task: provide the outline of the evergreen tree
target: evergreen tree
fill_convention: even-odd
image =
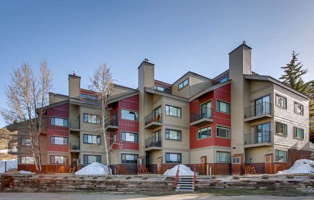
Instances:
[[[308,96],[310,100],[309,101],[310,123],[310,128],[312,133],[314,133],[313,126],[314,122],[313,117],[314,119],[314,80],[313,80],[306,82],[302,79],[302,76],[306,74],[308,71],[307,69],[303,69],[303,64],[300,62],[298,62],[298,56],[299,54],[294,51],[292,53],[292,58],[290,62],[290,63],[283,67],[280,67],[284,70],[284,74],[280,77],[280,80],[283,80],[283,83],[291,87]]]

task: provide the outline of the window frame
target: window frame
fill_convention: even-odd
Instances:
[[[99,115],[87,113],[83,113],[83,123],[93,124],[97,124],[97,125],[101,124],[101,117]],[[96,118],[96,123],[90,122],[88,121],[89,117],[88,118],[89,114],[91,116],[95,116]],[[85,121],[85,117],[87,114],[87,121]]]
[[[69,127],[69,120],[66,118],[59,117],[55,116],[51,116],[50,119],[50,123],[48,123],[52,126],[63,127],[67,127],[65,128]],[[55,118],[65,120],[67,125],[68,126],[66,126],[62,125],[64,126],[56,125],[55,124]],[[52,118],[54,118],[54,124],[52,124]],[[64,120],[63,123],[64,125]]]
[[[225,151],[216,151],[216,163],[231,163],[231,152]],[[221,153],[225,153],[229,154],[229,161],[226,162],[218,160],[217,158],[218,154],[220,154]]]
[[[118,141],[118,133],[116,132],[114,133],[113,134],[113,143],[117,143]]]
[[[165,107],[165,112],[166,116],[174,117],[181,118],[182,118],[182,108],[180,107],[170,105],[166,104]],[[181,111],[176,113],[180,113],[180,116],[170,115],[170,108],[172,107],[180,110]],[[169,109],[169,115],[167,112],[167,106],[169,107],[168,111]]]
[[[281,108],[287,110],[287,98],[281,95],[276,93],[275,96],[275,103],[276,107]],[[282,107],[279,105],[277,105],[277,99],[279,98],[283,98],[285,100],[284,105],[284,107]]]
[[[288,125],[284,123],[278,121],[277,120],[275,124],[276,128],[275,126],[276,130],[276,135],[287,137],[288,135]],[[286,133],[279,133],[278,129],[279,130],[278,124],[279,125],[283,125],[285,128]]]
[[[165,154],[165,162],[168,163],[182,163],[182,153],[167,152]],[[169,161],[171,160],[167,161],[167,155],[169,155],[169,159],[171,154],[176,154],[177,156],[180,155],[179,159],[180,157],[179,161],[175,162]]]
[[[304,116],[304,105],[295,101],[294,102],[294,113],[298,115]],[[300,105],[302,109],[301,112],[301,114],[297,113],[296,110],[297,109],[296,104]]]
[[[121,131],[121,142],[135,143],[139,143],[139,137],[138,139],[139,134],[135,132],[125,131]],[[131,141],[123,140],[123,134],[127,134],[126,133],[138,135],[137,136],[133,138],[137,138],[137,141]],[[126,136],[125,137],[126,139]]]
[[[231,115],[231,104],[229,102],[218,99],[216,99],[216,112],[218,112]],[[227,112],[221,111],[220,108],[220,102],[223,103],[227,104],[228,106],[229,104],[229,113]],[[227,109],[228,111],[228,108]]]
[[[124,120],[132,121],[137,122],[139,121],[139,112],[137,111],[123,108],[121,110],[121,119]],[[136,116],[136,120],[134,120],[123,118],[123,111],[127,111],[136,113],[138,114],[134,116]]]
[[[236,156],[231,158],[231,163],[234,164],[241,164],[241,157],[240,156]],[[239,162],[234,162],[234,159],[239,159]]]
[[[20,164],[27,165],[34,165],[35,164],[35,160],[34,157],[30,156],[21,156],[20,159]],[[22,162],[23,158],[32,158],[33,159],[33,163],[26,163]]]
[[[61,163],[62,162],[58,162],[58,164],[66,164],[65,161],[66,160],[68,159],[68,156],[58,155],[50,155],[49,159],[49,163],[52,164],[56,164],[56,160],[55,162],[56,159],[54,158],[54,162],[52,162],[52,157],[56,157],[56,156],[61,157],[63,157],[63,162]]]
[[[101,145],[101,136],[99,135],[95,135],[84,133],[83,136],[83,144],[92,144],[95,145],[93,144]],[[88,136],[90,136],[94,137],[92,136],[96,137],[96,143],[92,143],[94,142],[90,143],[88,141]],[[87,142],[85,142],[85,138],[84,140],[85,136],[87,136]],[[98,142],[99,140],[99,144]]]
[[[216,125],[216,137],[218,138],[231,139],[231,127],[224,126],[217,124]],[[218,136],[218,128],[228,129],[229,131],[229,137],[226,137]]]
[[[126,164],[137,164],[137,160],[139,157],[139,155],[138,154],[126,153],[121,153],[121,163]],[[131,155],[136,156],[136,159],[132,160],[135,162],[127,162],[126,157],[127,155]],[[124,161],[123,156],[125,156],[125,160]]]
[[[68,142],[68,137],[56,136],[50,136],[50,145],[65,146],[67,146],[69,141]],[[54,143],[56,142],[52,143],[53,140],[52,139],[53,137],[55,142],[55,138],[63,138],[63,144],[56,144]],[[65,145],[64,140],[66,137],[66,143]]]
[[[275,149],[275,162],[282,163],[288,163],[288,151],[281,150]],[[280,156],[278,155],[277,157],[277,152],[285,152],[286,154],[285,159],[286,157],[285,161],[276,160],[278,159],[276,158]]]
[[[208,126],[202,127],[197,129],[196,132],[197,141],[198,140],[200,140],[212,137],[212,125],[210,125]],[[210,135],[206,137],[202,138],[199,138],[199,130],[204,129],[208,128],[206,129],[210,128]]]
[[[189,85],[189,77],[183,80],[183,81],[178,84],[178,91],[182,90],[184,88]],[[184,85],[185,81],[187,81],[187,82],[186,86],[185,83]],[[182,84],[182,87],[179,86]]]
[[[294,126],[294,131],[293,138],[296,139],[300,140],[304,140],[305,136],[305,130],[303,128],[295,127]],[[302,130],[303,137],[300,137],[296,136],[297,130]]]
[[[177,141],[182,141],[182,131],[180,130],[170,129],[166,128],[165,131],[165,138],[166,140]],[[174,131],[178,133],[179,133],[180,137],[180,139],[170,139],[170,132],[169,133],[169,138],[167,138],[167,133],[168,131]]]
[[[86,160],[85,158],[87,157],[87,161],[88,161],[88,157],[91,156],[95,156],[96,157],[96,162],[99,162],[97,161],[98,159],[97,158],[99,158],[100,163],[99,161],[100,164],[101,162],[101,155],[93,155],[83,154],[83,164],[92,164],[88,162],[85,162]]]
[[[21,146],[26,147],[31,147],[32,146],[32,142],[30,138],[22,138],[21,141]],[[28,146],[25,142],[23,145],[23,140],[29,140],[30,142]]]

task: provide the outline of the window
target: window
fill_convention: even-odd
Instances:
[[[181,153],[166,153],[166,163],[181,163]]]
[[[201,105],[201,118],[212,118],[211,102],[210,100],[209,102],[207,102]]]
[[[31,139],[27,138],[22,138],[21,143],[22,146],[31,146]]]
[[[64,164],[67,158],[67,156],[59,156],[54,155],[50,156],[50,164],[54,164],[58,162],[58,164]]]
[[[265,96],[255,100],[254,112],[255,116],[266,114],[271,114],[271,108],[270,99],[270,95],[266,95],[268,96]]]
[[[122,110],[122,119],[130,120],[134,121],[138,121],[138,112],[126,110]]]
[[[100,124],[101,124],[100,116],[91,114],[84,113],[83,116],[83,122],[85,123]]]
[[[169,140],[176,140],[180,141],[181,139],[181,131],[175,130],[166,129],[166,139]]]
[[[275,158],[276,162],[287,162],[287,151],[276,150],[275,153]]]
[[[50,124],[55,126],[59,126],[68,127],[68,119],[53,117],[51,117],[50,120]]]
[[[232,160],[232,164],[240,164],[241,162],[241,157],[233,157]]]
[[[304,113],[304,109],[303,105],[300,104],[296,102],[294,104],[294,111],[296,114],[303,115]]]
[[[217,126],[217,128],[216,133],[217,137],[230,138],[230,128],[219,126]]]
[[[279,123],[281,122],[276,122],[276,133],[282,135],[287,136],[287,124]]]
[[[99,144],[100,146],[101,142],[101,136],[97,135],[95,135],[83,134],[83,142],[89,144]]]
[[[81,92],[81,97],[86,99],[90,99],[95,100],[97,99],[97,97],[92,95],[86,94],[82,94]]]
[[[101,163],[101,156],[99,155],[83,155],[83,163],[85,164],[89,164],[95,162]]]
[[[154,89],[162,92],[171,93],[171,89],[166,88],[161,86],[154,85]]]
[[[271,142],[271,140],[270,123],[263,123],[265,124],[261,124],[254,126],[254,143],[260,143]]]
[[[114,133],[113,136],[113,143],[117,143],[117,133]]]
[[[217,100],[217,111],[226,113],[230,114],[230,104],[219,100]]]
[[[189,79],[188,78],[186,79],[178,85],[178,90],[180,90],[185,87],[189,84]]]
[[[122,141],[127,142],[138,142],[138,133],[122,132]]]
[[[168,105],[166,105],[166,115],[168,116],[181,117],[181,108]]]
[[[209,127],[202,128],[197,130],[197,139],[199,139],[206,138],[211,136],[211,126],[207,126]]]
[[[51,136],[50,139],[50,143],[53,145],[67,145],[68,143],[68,138],[66,137],[59,137]]]
[[[304,129],[299,128],[295,127],[294,128],[294,138],[300,139],[304,139]]]
[[[20,163],[23,164],[34,164],[34,160],[35,161],[33,157],[21,157],[20,159]]]
[[[276,106],[286,109],[287,109],[287,99],[286,98],[276,94],[276,103],[275,101],[276,105]]]
[[[138,155],[136,154],[121,154],[121,162],[124,163],[137,163]]]
[[[230,163],[230,152],[219,152],[219,150],[216,154],[216,162],[225,163]]]
[[[225,77],[218,82],[221,83],[225,82],[229,80],[229,76],[227,76]]]

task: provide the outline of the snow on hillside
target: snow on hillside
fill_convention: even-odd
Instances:
[[[292,167],[289,168],[289,169],[281,171],[278,171],[277,174],[289,174],[306,173],[314,173],[314,161],[306,159],[299,159],[301,160],[296,160]]]
[[[86,166],[80,170],[75,173],[77,175],[107,175],[108,173],[108,168],[107,166],[97,162],[93,162],[95,163],[92,163]],[[111,169],[110,170],[111,172]]]
[[[179,164],[181,165],[177,165],[172,168],[167,170],[163,175],[172,176],[176,176],[177,171],[178,167],[179,166],[180,166],[179,169],[179,175],[194,175],[194,173],[190,168],[185,165]]]
[[[12,171],[16,169],[17,169],[17,159],[14,159],[10,160],[0,161],[0,173],[4,173],[5,171],[5,164],[6,166],[6,171]]]

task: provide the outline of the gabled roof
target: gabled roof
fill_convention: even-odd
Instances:
[[[145,92],[151,93],[152,94],[156,94],[167,97],[182,101],[187,102],[188,102],[190,101],[186,98],[182,97],[167,93],[152,89],[153,88],[149,88],[145,87]]]
[[[186,73],[174,82],[172,85],[179,81],[181,79],[185,76],[190,73],[190,74],[199,76],[205,78],[209,80],[213,80],[209,78],[194,72],[190,71],[189,71]]]
[[[262,75],[244,75],[244,78],[248,80],[264,81],[268,81],[280,86],[300,96],[306,99],[310,99],[307,96],[300,92],[286,85],[280,81],[270,76]]]
[[[121,95],[117,95],[112,98],[111,97],[108,101],[108,104],[114,103],[121,100],[134,96],[139,94],[139,91],[136,91],[134,92]]]

